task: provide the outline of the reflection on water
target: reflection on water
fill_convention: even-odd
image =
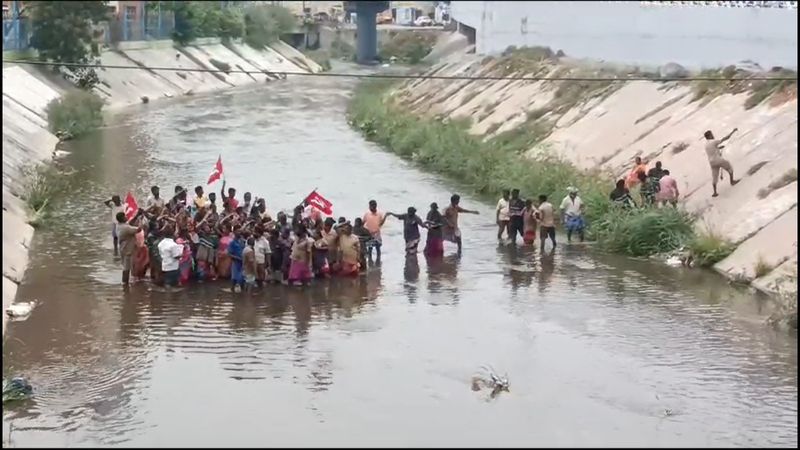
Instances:
[[[383,265],[354,280],[331,280],[306,289],[273,287],[253,296],[230,294],[225,283],[204,283],[169,294],[139,283],[126,292],[119,287],[119,270],[113,259],[103,198],[131,190],[142,200],[152,183],[169,192],[174,184],[201,185],[221,153],[230,186],[265,196],[272,211],[294,204],[315,186],[333,201],[336,215],[359,216],[373,197],[385,211],[445,202],[454,188],[361,140],[345,123],[343,90],[351,86],[348,80],[298,79],[247,90],[144,106],[113,119],[105,130],[75,144],[64,163],[76,170],[74,190],[55,215],[55,225],[35,234],[31,268],[19,293],[21,300],[40,299],[42,304],[27,321],[10,323],[3,359],[4,375],[25,374],[38,390],[35,399],[4,410],[4,440],[13,422],[13,445],[457,445],[772,445],[797,445],[797,347],[793,337],[771,332],[761,324],[769,312],[768,304],[702,271],[687,271],[595,252],[590,245],[560,246],[554,254],[495,243],[491,208],[463,195],[462,203],[482,214],[463,218],[465,254],[459,259],[449,247],[444,258],[404,257],[401,224],[390,219],[385,229]],[[510,376],[511,392],[487,404],[469,388],[474,370],[488,363]]]

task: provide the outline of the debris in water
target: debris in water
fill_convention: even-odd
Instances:
[[[471,386],[473,391],[479,391],[484,388],[490,389],[490,399],[495,398],[501,391],[509,392],[509,383],[507,375],[501,376],[497,375],[496,371],[490,366],[481,366],[485,373],[483,374],[477,374],[472,377],[472,384]]]
[[[6,310],[6,314],[11,318],[20,319],[26,318],[31,314],[32,310],[36,307],[38,302],[36,300],[29,302],[23,302],[11,304]]]
[[[24,377],[15,377],[9,381],[3,380],[3,404],[14,401],[24,400],[30,398],[33,393],[33,389],[29,382]]]

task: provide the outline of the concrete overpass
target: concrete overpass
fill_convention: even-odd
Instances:
[[[377,14],[390,8],[390,1],[344,1],[344,8],[346,12],[355,12],[357,16],[356,18],[357,26],[356,48],[357,62],[361,64],[367,64],[374,63],[377,58],[377,23],[376,18]]]

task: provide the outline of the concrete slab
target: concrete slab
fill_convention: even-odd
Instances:
[[[759,231],[750,238],[741,243],[729,257],[716,264],[714,268],[730,278],[738,278],[752,281],[756,276],[756,265],[762,263],[773,268],[777,267],[797,253],[797,207],[794,207]],[[785,238],[775,238],[781,235]]]

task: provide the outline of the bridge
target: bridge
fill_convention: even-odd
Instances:
[[[376,18],[377,14],[388,9],[390,5],[390,1],[344,1],[344,10],[347,12],[355,12],[357,25],[356,34],[356,47],[357,63],[364,64],[374,63],[377,58],[377,23]]]

